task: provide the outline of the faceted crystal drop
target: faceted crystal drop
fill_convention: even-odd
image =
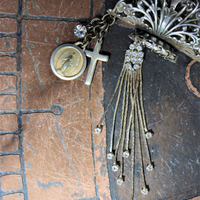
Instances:
[[[150,132],[146,132],[146,138],[148,139],[152,138],[153,134]]]
[[[141,191],[141,192],[143,195],[147,195],[148,193],[148,189],[147,188],[143,188]]]
[[[128,151],[124,151],[123,153],[123,157],[126,158],[130,157],[129,156],[129,152]]]
[[[119,170],[119,166],[117,164],[113,164],[112,169],[114,172],[118,171]]]
[[[76,37],[81,38],[85,37],[85,36],[87,32],[87,31],[86,27],[81,24],[78,24],[74,29],[74,33]]]
[[[146,167],[147,171],[153,171],[153,165],[150,164]]]
[[[95,129],[95,133],[98,134],[102,133],[101,132],[101,128],[100,127],[96,127]]]
[[[118,177],[117,182],[118,185],[122,185],[124,181],[123,180],[121,177]]]
[[[110,151],[107,155],[108,160],[109,159],[113,159],[114,158],[114,154],[111,152]]]

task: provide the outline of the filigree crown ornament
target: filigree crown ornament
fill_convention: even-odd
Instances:
[[[176,48],[190,57],[200,62],[200,31],[199,33],[200,25],[200,9],[198,0],[159,0],[145,0],[135,1],[131,4],[127,4],[122,0],[117,3],[117,4],[113,10],[109,10],[108,13],[138,28],[148,32],[151,34],[156,36],[162,40],[164,40]]]

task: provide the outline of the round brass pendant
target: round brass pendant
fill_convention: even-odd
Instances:
[[[71,44],[64,44],[55,49],[51,57],[50,61],[52,70],[55,75],[61,79],[66,80],[72,80],[77,78],[82,75],[86,67],[86,57],[82,49],[75,45]]]

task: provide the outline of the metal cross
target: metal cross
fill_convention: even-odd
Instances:
[[[100,60],[106,62],[108,61],[109,56],[99,54],[101,47],[101,43],[97,42],[96,44],[93,52],[86,50],[85,49],[86,56],[91,58],[90,66],[89,69],[85,84],[88,85],[90,85],[92,81],[94,73],[96,66],[97,61]]]

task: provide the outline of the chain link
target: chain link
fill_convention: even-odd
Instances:
[[[83,50],[85,50],[85,49],[94,39],[99,38],[99,42],[102,43],[103,38],[105,37],[108,32],[110,26],[112,26],[115,22],[116,18],[107,13],[101,18],[96,18],[92,19],[92,21],[86,26],[87,30],[87,33],[82,42],[77,42],[76,45],[80,45]]]

